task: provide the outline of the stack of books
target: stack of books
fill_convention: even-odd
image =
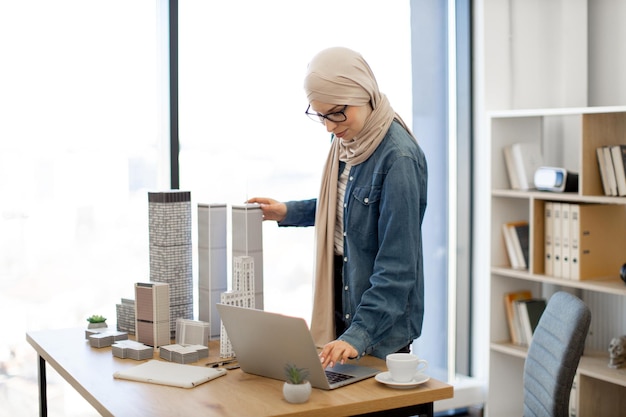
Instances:
[[[533,298],[532,294],[528,289],[504,294],[504,299],[507,318],[512,343],[523,346],[529,346],[533,335],[542,314],[546,307],[546,300],[543,298]]]
[[[626,196],[626,145],[615,145],[613,146],[603,146],[596,148],[596,153],[600,175],[604,192],[608,196]]]
[[[529,190],[535,188],[534,181],[534,175],[537,169],[543,165],[543,158],[540,145],[537,143],[515,143],[503,148],[505,163],[511,188],[515,190]]]
[[[624,249],[626,245],[626,233],[615,233],[619,230],[626,231],[626,207],[622,205],[570,203],[546,201],[544,213],[544,271],[545,275],[575,280],[604,279],[617,275],[624,260]]]
[[[529,225],[527,221],[518,221],[516,222],[509,222],[502,225],[502,230],[505,244],[511,267],[515,269],[529,269]]]

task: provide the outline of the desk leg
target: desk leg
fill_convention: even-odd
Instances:
[[[420,416],[423,417],[433,417],[434,413],[434,404],[435,403],[431,402],[429,403],[423,404],[420,410]]]
[[[40,412],[40,417],[47,417],[47,394],[46,371],[46,362],[44,358],[39,355],[39,363],[38,374],[39,390]]]
[[[407,416],[416,417],[433,417],[434,413],[434,405],[433,401],[428,403],[420,404],[412,406],[405,407],[398,409],[388,410],[379,412],[375,412],[359,415],[362,417],[366,416],[369,417],[409,417]]]

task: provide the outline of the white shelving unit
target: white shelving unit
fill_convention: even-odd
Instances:
[[[592,322],[585,352],[576,377],[576,416],[624,416],[626,408],[626,371],[608,368],[608,345],[612,337],[626,333],[626,286],[615,276],[603,280],[572,281],[546,275],[543,266],[543,209],[546,201],[614,204],[626,208],[626,198],[604,197],[595,157],[595,146],[626,143],[626,33],[623,29],[623,17],[626,13],[626,3],[612,0],[475,0],[474,5],[474,91],[475,95],[473,241],[473,351],[474,374],[487,380],[486,415],[490,417],[522,416],[523,398],[522,378],[526,349],[510,343],[504,308],[503,293],[529,288],[534,294],[548,297],[557,290],[567,290],[582,298],[592,310]],[[541,143],[545,163],[579,173],[580,187],[577,193],[522,192],[510,190],[501,147],[512,143],[530,141]],[[531,258],[528,272],[510,269],[501,236],[501,223],[514,220],[527,220],[530,225]],[[626,263],[626,247],[621,261]]]
[[[615,263],[615,275],[598,279],[578,281],[544,275],[544,206],[547,201],[612,204],[623,207],[622,214],[626,219],[626,197],[604,197],[596,159],[595,147],[626,143],[626,107],[603,107],[598,108],[545,109],[541,110],[515,110],[489,113],[487,126],[491,142],[490,299],[489,386],[487,409],[490,416],[522,415],[523,399],[522,377],[527,348],[511,344],[504,306],[504,293],[525,289],[531,290],[533,295],[547,297],[557,290],[570,291],[582,298],[592,310],[592,325],[587,339],[585,354],[579,366],[574,402],[579,416],[616,416],[626,411],[626,369],[612,369],[608,367],[608,345],[612,337],[621,335],[626,326],[626,287],[619,277],[619,267],[626,262],[626,247],[623,257],[611,261]],[[503,147],[514,142],[536,142],[542,146],[546,165],[563,166],[579,174],[579,191],[574,193],[526,192],[510,190],[503,155]],[[510,269],[501,233],[501,224],[517,220],[527,220],[530,225],[530,268],[525,271]],[[626,233],[625,229],[614,233]]]

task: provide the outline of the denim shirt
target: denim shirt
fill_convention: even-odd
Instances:
[[[380,145],[366,161],[351,168],[344,200],[344,226],[343,315],[347,329],[338,339],[346,341],[356,348],[360,356],[368,354],[381,358],[408,345],[421,334],[424,308],[424,283],[421,227],[427,200],[427,166],[425,157],[420,147],[399,123],[394,121]],[[317,199],[287,202],[287,215],[279,226],[310,226],[314,224]],[[344,166],[341,162],[340,173]]]

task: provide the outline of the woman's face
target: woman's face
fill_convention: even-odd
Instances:
[[[313,100],[310,104],[312,111],[324,115],[335,112],[340,112],[345,108],[344,113],[347,120],[340,122],[334,122],[323,118],[327,131],[344,140],[349,141],[357,137],[363,128],[368,116],[372,113],[372,109],[370,105],[360,106],[351,106],[328,104]]]

